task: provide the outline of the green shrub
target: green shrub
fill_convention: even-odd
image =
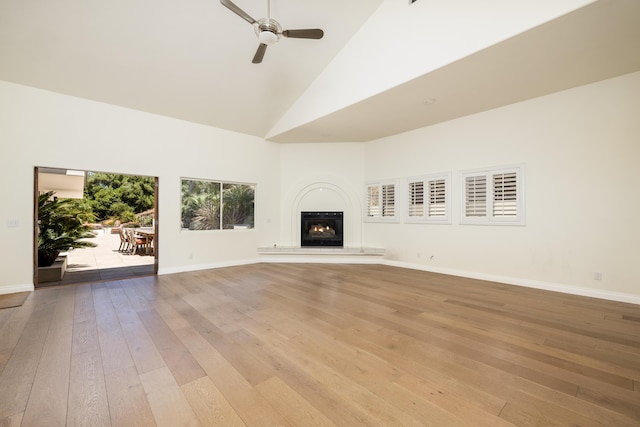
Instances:
[[[38,266],[47,266],[52,264],[61,252],[74,248],[95,247],[97,244],[82,239],[96,237],[91,231],[91,227],[82,220],[87,218],[77,206],[72,199],[60,199],[54,196],[55,192],[51,191],[39,195],[38,202]]]

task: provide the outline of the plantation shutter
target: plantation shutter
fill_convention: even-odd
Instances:
[[[461,179],[463,198],[462,203],[463,209],[461,223],[472,224],[511,225],[525,225],[524,180],[524,165],[516,165],[487,169],[479,169],[462,172]]]
[[[377,185],[367,186],[367,217],[377,217],[381,214],[380,207],[380,187]]]
[[[447,217],[446,194],[446,183],[445,179],[438,179],[436,180],[432,180],[428,182],[429,194],[428,217]]]
[[[397,219],[397,208],[396,203],[397,189],[398,185],[397,181],[385,181],[387,182],[372,183],[366,184],[366,214],[365,219],[369,221],[393,221]]]
[[[408,217],[424,217],[424,181],[415,181],[408,183]]]
[[[509,172],[505,173],[493,174],[493,210],[492,212],[494,217],[518,217],[518,204],[517,197],[518,195],[517,176],[516,172]]]
[[[382,217],[395,217],[395,184],[383,184],[382,187]]]
[[[487,213],[487,179],[486,175],[477,175],[475,176],[467,176],[465,179],[465,217],[486,217]]]

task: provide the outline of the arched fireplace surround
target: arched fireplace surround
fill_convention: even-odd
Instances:
[[[290,208],[288,214],[282,219],[289,223],[289,227],[284,226],[282,230],[288,230],[288,235],[283,235],[283,244],[292,247],[301,246],[302,234],[302,212],[342,212],[342,246],[346,248],[356,248],[362,246],[362,215],[360,199],[357,193],[345,184],[340,184],[326,180],[319,180],[299,185],[297,189],[293,191],[289,203]]]

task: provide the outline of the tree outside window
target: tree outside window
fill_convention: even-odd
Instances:
[[[182,212],[181,217],[182,229],[191,230],[249,229],[254,227],[254,209],[255,185],[251,184],[233,183],[188,179],[182,179]]]

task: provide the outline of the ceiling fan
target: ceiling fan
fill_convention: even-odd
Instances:
[[[320,29],[305,29],[283,30],[280,24],[275,20],[270,18],[270,0],[267,0],[267,17],[256,20],[246,13],[230,0],[220,0],[221,4],[254,26],[255,31],[260,43],[258,48],[253,58],[252,63],[261,63],[268,45],[277,43],[282,36],[289,38],[322,39],[324,32]]]

